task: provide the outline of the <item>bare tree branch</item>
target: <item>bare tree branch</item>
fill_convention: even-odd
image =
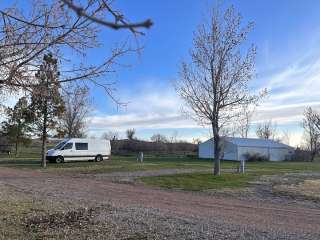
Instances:
[[[116,45],[104,54],[103,50],[99,56],[100,62],[95,61],[95,64],[88,64],[88,58],[89,50],[99,47],[105,44],[99,40],[98,34],[105,29],[104,26],[90,18],[80,15],[76,15],[68,6],[64,7],[65,3],[61,0],[46,1],[42,0],[28,0],[33,2],[27,11],[18,5],[14,5],[5,9],[0,9],[0,89],[7,91],[31,91],[37,81],[34,76],[34,72],[42,62],[43,55],[51,53],[59,60],[59,65],[62,66],[59,81],[59,85],[62,89],[67,83],[73,83],[80,81],[89,86],[92,82],[97,86],[107,89],[106,93],[111,96],[114,92],[114,84],[110,84],[108,75],[115,72],[119,67],[128,66],[121,63],[119,59],[128,54],[136,53],[141,50],[136,43],[137,47],[132,47],[129,40],[125,39],[122,43]],[[81,12],[98,19],[103,19],[106,15],[110,15],[116,19],[115,24],[120,25],[120,28],[126,28],[131,32],[129,36],[137,42],[137,36],[140,32],[136,30],[144,27],[139,24],[131,24],[126,19],[124,15],[113,9],[112,3],[105,0],[89,0],[87,1],[82,1],[83,5]],[[146,27],[152,25],[147,22]],[[114,95],[111,99],[117,99]],[[67,1],[73,5],[73,2]]]
[[[275,139],[276,137],[277,128],[276,124],[275,124],[271,121],[268,121],[261,123],[257,125],[256,132],[257,137],[263,139]]]
[[[137,33],[136,28],[150,28],[153,24],[153,22],[149,19],[139,23],[129,23],[124,20],[123,16],[118,14],[114,11],[111,8],[105,1],[103,1],[104,5],[103,7],[104,7],[115,17],[115,21],[114,23],[103,20],[87,13],[82,7],[78,6],[77,6],[70,0],[60,0],[63,2],[71,9],[80,17],[84,17],[94,22],[102,25],[116,30],[123,29],[129,29],[133,32]],[[121,21],[121,24],[117,23]],[[140,32],[138,33],[142,34],[144,33]]]

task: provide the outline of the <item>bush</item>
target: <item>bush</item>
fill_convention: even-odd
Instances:
[[[246,161],[249,162],[254,162],[269,161],[269,158],[267,156],[257,153],[246,153],[243,155]]]
[[[311,157],[310,158],[311,154],[310,151],[305,150],[300,148],[296,148],[293,154],[289,157],[288,158],[287,160],[290,161],[310,161]]]
[[[112,154],[120,155],[135,154],[138,152],[143,152],[147,154],[162,155],[180,155],[184,156],[189,155],[197,156],[197,145],[189,143],[170,143],[156,142],[152,142],[137,140],[112,140],[111,143]]]

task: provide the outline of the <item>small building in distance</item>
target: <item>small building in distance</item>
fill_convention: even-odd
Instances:
[[[247,138],[225,137],[221,137],[223,153],[222,159],[227,160],[239,161],[243,160],[247,160],[248,156],[262,156],[271,161],[282,161],[290,158],[290,156],[294,153],[294,149],[288,145],[277,142],[273,140],[267,139]],[[198,158],[207,158],[214,159],[214,145],[213,138],[212,138],[198,145]]]

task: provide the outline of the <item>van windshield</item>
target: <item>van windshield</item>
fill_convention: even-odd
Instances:
[[[66,143],[68,140],[64,140],[66,141],[63,141],[58,144],[53,148],[56,150],[61,149]]]

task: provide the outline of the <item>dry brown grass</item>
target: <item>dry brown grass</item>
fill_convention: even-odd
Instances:
[[[320,180],[305,180],[302,182],[297,184],[287,185],[278,185],[274,187],[274,190],[277,192],[287,193],[291,195],[295,195],[304,196],[308,198],[311,198],[320,200]]]

